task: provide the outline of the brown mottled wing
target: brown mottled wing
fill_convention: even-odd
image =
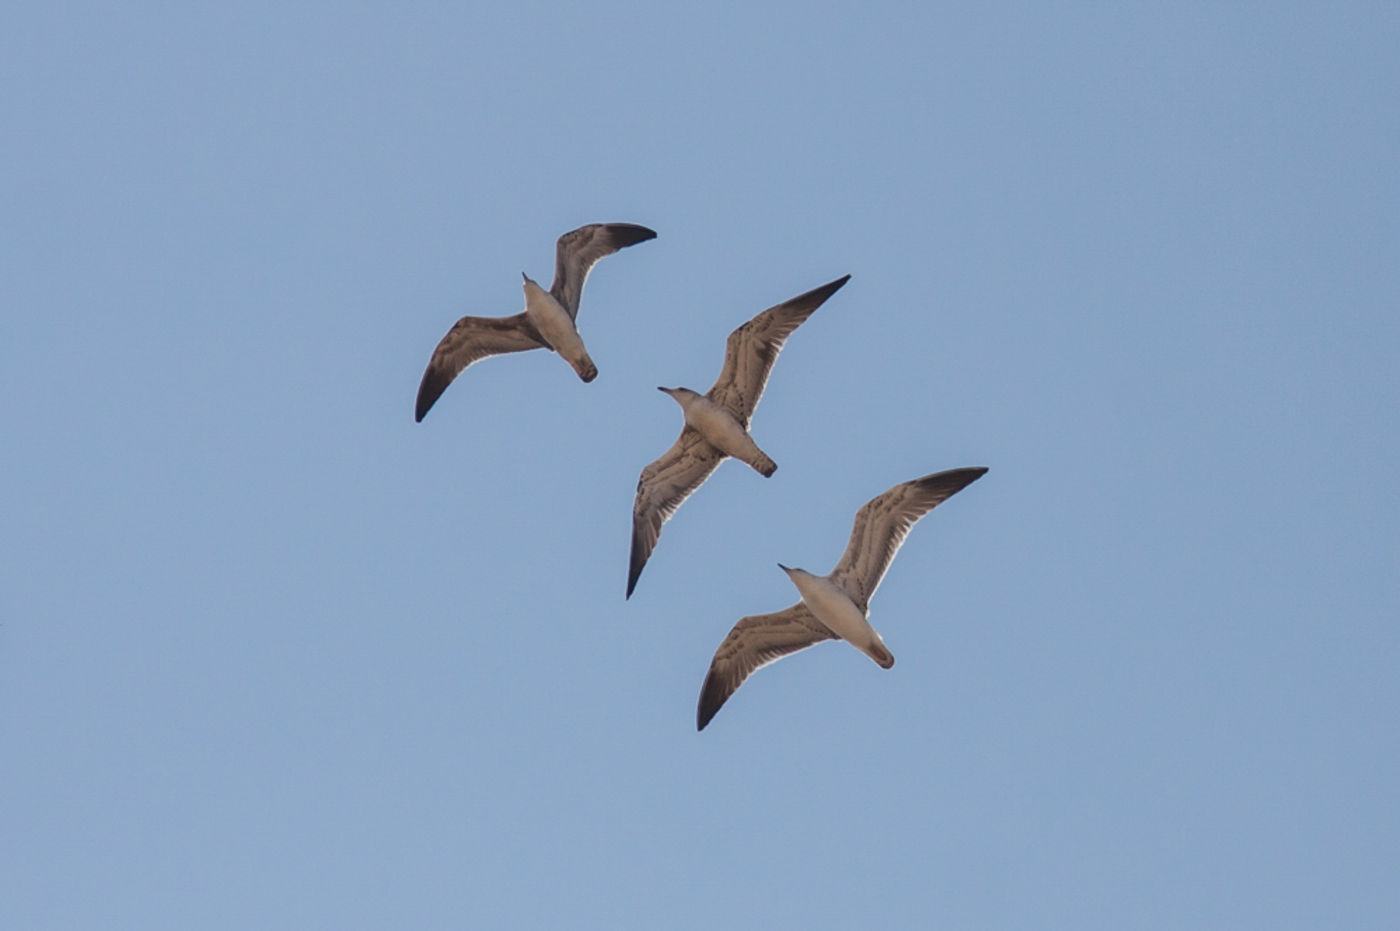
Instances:
[[[830,576],[861,608],[865,608],[914,523],[939,504],[987,472],[985,467],[969,467],[941,472],[897,485],[863,505],[856,514],[846,550]]]
[[[629,599],[644,567],[659,538],[662,526],[688,497],[712,474],[723,458],[723,454],[703,439],[697,431],[687,426],[666,453],[643,469],[638,482],[635,500],[627,595]]]
[[[702,688],[697,709],[697,729],[702,730],[726,701],[754,671],[774,661],[827,639],[834,639],[835,635],[815,618],[803,602],[799,602],[782,611],[770,614],[744,617],[734,627],[716,651]]]
[[[724,365],[718,378],[706,396],[728,409],[746,428],[763,393],[769,374],[788,336],[849,279],[848,275],[762,312],[732,332],[728,338]]]
[[[555,277],[550,292],[576,321],[583,286],[594,264],[600,259],[628,246],[655,238],[657,234],[649,228],[629,223],[588,224],[563,235],[557,240]]]
[[[503,318],[463,317],[444,336],[435,349],[421,381],[416,404],[415,419],[419,423],[452,381],[471,363],[491,355],[543,348],[547,345],[536,337],[534,328],[523,313]]]

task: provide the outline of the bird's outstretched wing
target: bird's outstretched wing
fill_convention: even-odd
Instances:
[[[846,550],[830,576],[861,608],[865,608],[914,523],[939,504],[987,472],[985,467],[969,467],[940,472],[897,485],[868,502],[857,511]]]
[[[659,538],[662,526],[686,499],[712,474],[723,458],[723,454],[703,439],[696,430],[686,425],[674,444],[660,457],[642,470],[638,483],[635,499],[627,594],[629,598],[644,567]]]
[[[790,334],[833,294],[850,279],[846,276],[763,311],[733,331],[728,338],[722,372],[706,396],[728,409],[746,428],[763,393],[769,375],[779,353]]]
[[[697,708],[697,729],[702,731],[726,701],[754,671],[779,659],[827,639],[833,639],[837,636],[819,622],[803,602],[799,602],[779,612],[741,618],[717,649],[702,687]]]
[[[471,363],[492,355],[548,347],[523,313],[503,318],[463,317],[452,327],[435,348],[421,381],[416,403],[415,420],[421,422],[428,411],[455,378]]]
[[[557,241],[555,277],[550,292],[572,318],[576,321],[582,289],[589,273],[597,261],[621,249],[657,237],[656,232],[640,225],[625,223],[588,224],[562,235]]]

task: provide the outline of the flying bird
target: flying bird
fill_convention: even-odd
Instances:
[[[936,473],[897,485],[868,502],[857,513],[845,552],[831,573],[823,577],[779,564],[802,595],[799,602],[779,612],[741,618],[717,649],[702,687],[697,710],[697,729],[702,731],[726,701],[755,670],[827,639],[844,639],[885,669],[894,666],[894,657],[867,619],[869,601],[913,525],[925,514],[988,471],[983,467],[970,467]]]
[[[728,338],[722,371],[714,384],[704,396],[687,388],[658,388],[679,403],[684,413],[684,426],[678,439],[663,455],[642,470],[635,495],[627,597],[631,595],[665,523],[727,456],[738,458],[768,478],[777,469],[776,463],[757,446],[747,429],[778,355],[789,335],[849,279],[848,275],[766,310],[733,331]]]
[[[416,403],[415,420],[419,423],[451,382],[471,363],[492,355],[542,348],[557,352],[570,364],[585,383],[594,380],[598,371],[586,350],[575,326],[582,289],[591,269],[598,260],[628,246],[655,238],[657,232],[634,223],[588,224],[558,237],[554,280],[548,292],[522,272],[526,310],[509,317],[462,317],[445,335],[435,349],[421,381]]]

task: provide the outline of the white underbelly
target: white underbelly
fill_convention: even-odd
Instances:
[[[825,579],[817,578],[799,588],[803,601],[816,617],[836,635],[859,646],[872,642],[876,635],[860,608],[839,588]]]
[[[757,447],[744,429],[728,411],[706,398],[700,397],[685,411],[685,419],[706,441],[727,455],[743,459],[757,452]]]
[[[793,573],[789,575],[798,588],[804,603],[816,618],[834,634],[847,641],[884,668],[892,667],[895,660],[878,633],[869,623],[863,610],[855,604],[845,592],[828,578]]]
[[[549,292],[537,287],[526,287],[526,317],[552,349],[570,361],[580,358],[586,351],[573,321],[561,305]]]

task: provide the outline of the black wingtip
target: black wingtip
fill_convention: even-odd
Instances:
[[[654,230],[638,224],[626,223],[608,223],[607,229],[610,236],[619,249],[656,238],[658,234]]]
[[[987,467],[965,467],[932,474],[919,480],[921,484],[931,488],[947,489],[948,495],[954,494],[979,479],[989,471]]]
[[[804,303],[809,301],[813,302],[813,308],[818,307],[849,281],[851,276],[848,274],[840,278],[811,290],[793,299],[789,303]]]
[[[704,692],[702,691],[701,701],[697,709],[697,732],[702,732],[712,719],[718,710],[718,706],[712,708],[706,707]]]
[[[625,600],[629,600],[635,588],[646,562],[646,557],[640,554],[637,537],[634,531],[629,559],[629,573]]]
[[[416,397],[415,410],[415,422],[421,422],[452,381],[451,377],[443,378],[443,372],[430,362],[423,374]]]
[[[426,392],[420,389],[416,402],[415,411],[415,422],[421,423],[424,418],[435,402],[436,396],[429,397]]]
[[[989,467],[966,467],[958,469],[950,470],[944,474],[950,477],[966,477],[967,484],[980,478],[988,472]]]
[[[713,670],[707,674],[701,690],[696,716],[697,732],[703,731],[727,700],[728,695],[718,695],[719,691],[713,681]]]

